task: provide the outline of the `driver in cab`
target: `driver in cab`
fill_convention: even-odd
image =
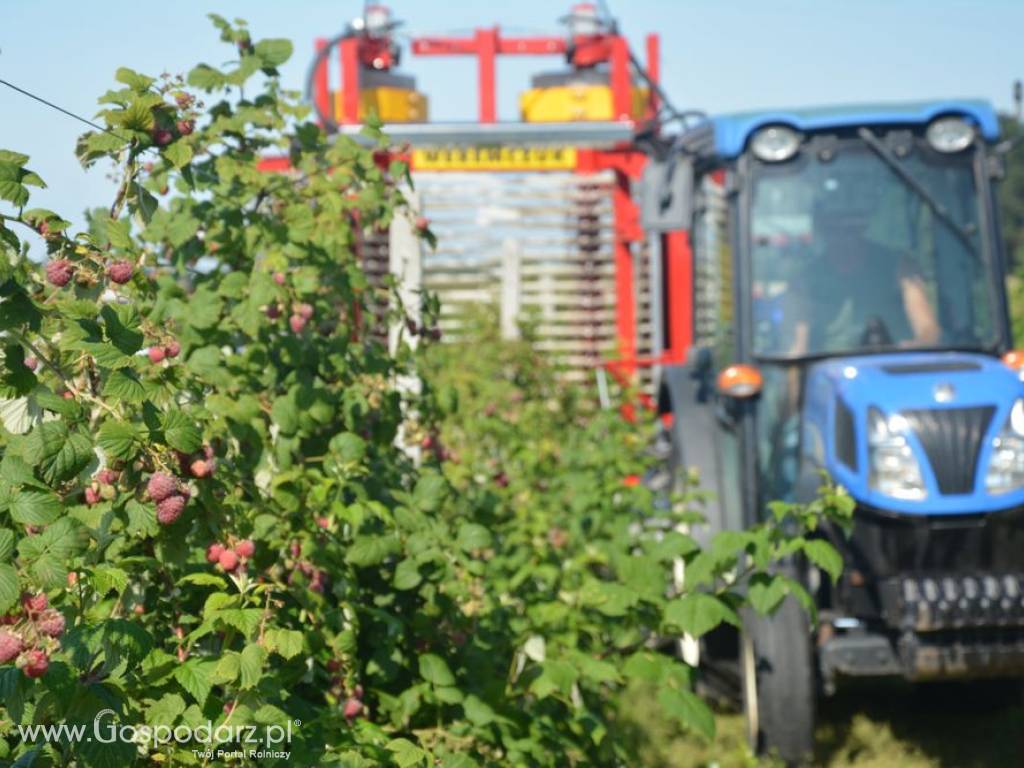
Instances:
[[[873,348],[931,346],[940,340],[940,326],[926,289],[925,280],[909,256],[897,252],[869,239],[870,215],[865,211],[826,205],[817,205],[813,219],[813,237],[818,255],[807,268],[791,280],[783,310],[792,333],[791,356],[829,352],[854,351]]]

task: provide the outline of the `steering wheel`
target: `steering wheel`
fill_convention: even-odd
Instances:
[[[861,347],[883,347],[892,346],[893,340],[889,330],[881,317],[876,315],[868,318],[860,340]]]

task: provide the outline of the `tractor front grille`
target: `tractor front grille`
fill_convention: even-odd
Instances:
[[[984,437],[995,410],[994,405],[964,408],[907,410],[902,413],[920,442],[930,464],[942,494],[965,494],[973,492],[978,458]]]

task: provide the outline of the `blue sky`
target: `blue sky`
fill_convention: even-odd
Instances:
[[[1013,0],[607,0],[621,27],[641,52],[645,33],[657,30],[662,35],[663,83],[677,106],[719,111],[768,106],[798,106],[825,103],[966,96],[989,98],[999,109],[1011,109],[1011,81],[1024,75],[1024,1]],[[227,57],[205,15],[209,11],[247,18],[256,37],[291,37],[297,54],[282,70],[287,86],[301,88],[314,37],[335,35],[363,4],[352,0],[248,0],[244,2],[89,0],[3,0],[0,4],[0,76],[85,116],[94,114],[97,96],[111,84],[114,70],[122,64],[149,74],[185,71],[198,60],[216,64]],[[85,174],[73,156],[74,141],[83,126],[0,86],[0,147],[25,152],[51,188],[35,196],[33,204],[52,208],[77,221],[83,207],[110,202],[110,183],[99,168]],[[469,32],[475,27],[499,23],[507,33],[554,32],[570,0],[519,0],[510,3],[475,0],[392,0],[391,5],[409,33]],[[472,119],[476,111],[476,71],[472,59],[419,59],[407,54],[402,65],[429,95],[434,119]],[[514,58],[499,63],[499,117],[515,119],[517,93],[527,86],[530,73],[562,68],[558,58]]]

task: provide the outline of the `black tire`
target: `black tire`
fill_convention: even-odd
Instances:
[[[745,637],[741,649],[741,667],[745,678],[754,670],[753,681],[744,678],[744,703],[751,745],[757,753],[776,754],[789,766],[809,765],[812,757],[816,708],[816,681],[812,642],[807,615],[795,598],[788,597],[773,615],[768,617],[753,614],[745,618]]]

